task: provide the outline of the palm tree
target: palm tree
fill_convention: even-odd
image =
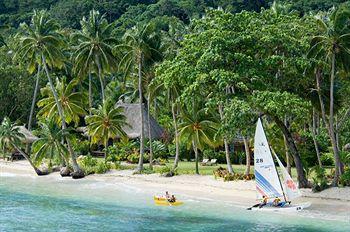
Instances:
[[[162,78],[157,78],[150,84],[150,88],[152,88],[152,91],[154,95],[160,95],[161,92],[165,96],[166,104],[170,105],[171,110],[172,114],[173,124],[174,130],[175,152],[175,158],[173,168],[174,171],[178,166],[180,149],[179,138],[178,121],[179,105],[177,99],[179,96],[179,85],[174,80],[168,81],[163,81]]]
[[[20,42],[22,46],[21,58],[28,57],[31,67],[37,62],[42,65],[45,72],[53,95],[55,100],[59,116],[60,116],[62,124],[62,129],[67,129],[65,116],[54,85],[50,75],[49,68],[55,68],[53,67],[62,68],[64,65],[64,55],[62,51],[65,45],[61,35],[58,31],[60,27],[55,21],[51,19],[46,11],[43,10],[39,11],[34,11],[30,25],[22,22],[21,27],[23,34],[20,39]],[[84,173],[79,166],[76,160],[76,156],[71,146],[69,139],[67,137],[66,140],[74,171],[72,174],[72,178],[80,178],[84,177]]]
[[[75,122],[76,126],[79,122],[81,116],[85,116],[87,112],[83,109],[87,102],[87,95],[83,92],[75,92],[74,90],[78,83],[78,79],[74,79],[67,84],[66,82],[66,78],[62,78],[62,80],[57,79],[55,89],[59,98],[59,102],[62,107],[65,117],[67,123]],[[54,118],[56,122],[61,124],[61,119],[58,113],[57,106],[55,99],[51,90],[49,86],[47,86],[43,88],[42,87],[41,92],[44,98],[38,101],[37,105],[41,108],[38,113],[38,117],[45,119],[50,118]]]
[[[44,175],[48,174],[47,172],[43,172],[37,168],[31,160],[29,156],[20,148],[21,144],[21,142],[24,138],[24,134],[23,134],[19,131],[19,127],[14,123],[12,123],[8,117],[5,117],[2,122],[0,126],[0,145],[3,151],[7,148],[10,149],[14,148],[26,159],[37,174],[38,175]]]
[[[212,147],[220,146],[220,139],[216,138],[216,134],[219,127],[219,125],[211,115],[206,113],[204,109],[196,110],[198,109],[192,109],[192,112],[182,111],[181,117],[182,121],[179,125],[179,134],[180,140],[186,143],[188,150],[192,146],[195,154],[196,166],[196,174],[199,174],[198,163],[198,149],[203,150],[206,144]]]
[[[17,50],[15,54],[14,59],[18,59],[22,62],[27,63],[27,69],[30,74],[32,74],[37,70],[36,74],[34,91],[33,94],[31,107],[29,116],[27,130],[31,131],[33,120],[34,113],[36,102],[37,96],[40,86],[40,75],[42,70],[40,53],[39,54],[35,52],[27,53],[28,49],[26,45],[25,47],[21,38],[17,46]],[[47,25],[42,25],[42,28],[36,28],[36,30],[38,30],[42,31],[42,33],[48,30],[50,26],[50,24],[45,24]],[[27,144],[26,149],[26,153],[30,153],[30,146],[31,145]]]
[[[92,108],[92,89],[91,91],[92,79],[91,74],[94,70],[98,75],[100,81],[102,100],[105,101],[105,95],[103,78],[103,74],[111,71],[118,66],[115,58],[112,53],[112,45],[116,43],[116,41],[112,36],[112,32],[114,28],[114,24],[109,24],[104,15],[101,16],[99,11],[91,10],[88,19],[84,17],[80,22],[82,29],[79,31],[73,34],[72,38],[73,42],[78,44],[73,55],[74,63],[74,69],[78,76],[84,76],[89,75],[89,107]]]
[[[85,120],[87,124],[87,129],[88,133],[91,137],[91,142],[97,144],[102,140],[104,146],[106,151],[105,154],[105,160],[106,158],[107,148],[109,139],[113,139],[118,136],[125,136],[125,132],[122,130],[122,126],[125,125],[126,118],[123,114],[123,109],[120,107],[115,107],[111,104],[105,103],[97,109],[92,109],[92,115],[86,116]]]
[[[124,38],[124,43],[115,47],[115,50],[118,56],[122,57],[120,62],[119,67],[125,74],[134,73],[134,70],[137,70],[138,82],[139,101],[140,107],[140,121],[141,125],[140,140],[140,156],[137,171],[142,173],[143,167],[144,141],[144,128],[143,105],[143,71],[145,67],[150,66],[150,64],[160,59],[161,55],[158,51],[158,49],[160,46],[160,34],[156,30],[156,25],[152,23],[149,23],[143,26],[138,25],[131,30],[125,33]]]
[[[317,21],[319,28],[319,35],[312,37],[311,46],[308,56],[322,60],[329,64],[330,68],[330,87],[329,92],[330,96],[328,122],[326,116],[325,107],[322,107],[322,116],[327,127],[333,150],[335,161],[335,175],[333,181],[334,186],[338,185],[339,178],[342,172],[339,151],[336,140],[334,125],[334,85],[337,68],[343,68],[347,71],[349,71],[350,65],[349,61],[350,57],[350,29],[348,26],[347,22],[350,16],[350,9],[341,7],[331,14],[330,18],[318,18]],[[323,105],[322,99],[320,97],[320,104]]]
[[[63,161],[66,167],[69,162],[68,158],[68,150],[61,142],[64,137],[68,135],[68,131],[64,130],[57,124],[55,120],[51,119],[40,123],[39,139],[34,142],[32,147],[34,151],[35,150],[33,159],[37,163],[41,162],[46,157],[50,159],[50,164],[52,159],[56,156]]]

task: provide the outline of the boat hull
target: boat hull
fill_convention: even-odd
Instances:
[[[292,205],[287,205],[283,207],[265,206],[261,208],[257,207],[251,208],[251,210],[256,211],[262,211],[279,212],[295,212],[303,210],[307,208],[312,204],[308,202],[307,203]]]
[[[155,205],[162,206],[179,206],[184,204],[183,202],[179,201],[173,202],[169,202],[166,198],[162,197],[158,197],[156,196],[155,195],[154,200]]]

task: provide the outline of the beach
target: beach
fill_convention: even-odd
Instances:
[[[182,175],[171,177],[163,177],[158,174],[138,175],[133,175],[131,170],[124,170],[120,171],[112,170],[105,174],[88,175],[85,179],[97,184],[104,183],[98,188],[105,188],[106,193],[110,185],[117,184],[126,186],[141,192],[146,195],[164,194],[165,190],[174,194],[180,199],[193,199],[201,201],[219,202],[234,205],[235,207],[246,208],[256,203],[255,196],[255,181],[235,181],[225,182],[220,179],[216,179],[211,175],[202,176],[200,175]],[[343,188],[331,188],[319,193],[312,193],[310,189],[301,189],[303,196],[295,202],[311,202],[312,204],[308,211],[310,214],[304,216],[317,217],[325,217],[325,218],[350,222],[350,187]],[[68,177],[64,178],[60,176],[58,172],[45,176],[38,177],[26,161],[22,161],[10,162],[0,161],[0,176],[4,179],[8,176],[19,178],[25,177],[46,179],[52,183],[57,182],[58,187],[63,182],[78,182],[82,180],[74,180]]]

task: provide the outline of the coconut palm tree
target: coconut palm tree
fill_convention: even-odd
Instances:
[[[350,9],[343,7],[341,7],[334,11],[329,17],[317,18],[318,27],[319,34],[313,37],[311,43],[311,47],[309,51],[308,56],[312,58],[316,58],[329,64],[330,70],[330,86],[329,93],[330,97],[329,102],[329,106],[328,121],[326,117],[325,107],[322,107],[322,115],[327,127],[333,150],[335,161],[335,175],[333,181],[333,186],[337,185],[342,171],[339,150],[336,140],[334,124],[334,86],[337,70],[337,69],[342,68],[349,72],[350,68],[350,28],[346,22],[350,19]],[[320,104],[323,105],[322,99]]]
[[[206,144],[212,147],[215,147],[221,144],[220,138],[216,138],[216,134],[219,127],[219,125],[215,120],[213,116],[207,113],[202,109],[198,110],[197,108],[188,112],[184,110],[181,113],[181,118],[182,122],[179,125],[179,137],[182,142],[186,143],[188,150],[191,146],[195,154],[196,168],[196,174],[199,174],[198,161],[198,149],[203,150]]]
[[[175,153],[175,158],[173,168],[174,171],[178,166],[179,160],[179,153],[180,146],[179,141],[178,120],[178,116],[180,109],[177,99],[178,98],[180,94],[179,85],[173,80],[169,81],[165,81],[161,78],[156,78],[150,85],[151,90],[152,88],[153,95],[159,95],[157,96],[164,95],[165,97],[165,105],[166,105],[170,108],[171,108],[173,123],[174,131]]]
[[[87,131],[91,138],[91,142],[97,144],[102,141],[107,151],[108,143],[108,139],[113,139],[118,136],[125,136],[125,132],[122,130],[122,126],[126,124],[126,117],[122,114],[123,110],[121,107],[115,107],[111,104],[107,104],[106,101],[102,106],[100,105],[98,109],[92,109],[92,115],[86,116],[85,120],[87,124]],[[106,151],[105,153],[105,160],[106,158]]]
[[[50,74],[49,68],[62,68],[64,65],[64,56],[63,51],[65,43],[61,35],[58,31],[60,27],[54,20],[49,18],[48,11],[42,10],[40,11],[34,11],[34,13],[30,24],[24,23],[21,24],[21,28],[23,33],[20,38],[20,42],[23,47],[20,55],[22,58],[27,57],[29,58],[30,66],[35,66],[34,63],[39,63],[42,65],[45,72],[53,95],[55,100],[59,116],[60,116],[62,124],[62,129],[67,129],[65,116],[56,90]],[[79,166],[76,160],[76,156],[71,146],[69,139],[67,137],[66,140],[74,171],[72,174],[72,178],[80,178],[84,177],[84,173]]]
[[[156,61],[161,59],[161,55],[158,50],[160,46],[160,35],[157,31],[156,25],[153,23],[149,23],[145,25],[138,25],[131,29],[130,31],[126,32],[123,39],[125,43],[115,46],[115,52],[118,57],[122,57],[119,65],[119,69],[125,73],[125,75],[130,73],[134,74],[137,69],[138,83],[139,100],[140,108],[140,121],[141,125],[140,140],[140,156],[137,171],[142,173],[143,167],[144,141],[144,128],[143,105],[143,72],[145,67],[149,66]]]
[[[87,111],[83,110],[87,103],[87,94],[84,92],[75,92],[74,90],[78,83],[78,79],[74,79],[68,83],[67,82],[65,77],[61,80],[57,79],[55,89],[57,93],[59,101],[62,107],[65,117],[67,123],[75,122],[76,126],[79,122],[81,116],[85,116]],[[58,113],[56,102],[52,92],[49,85],[41,89],[41,93],[44,98],[38,101],[37,105],[41,108],[38,113],[38,117],[46,120],[48,118],[54,118],[57,123],[61,124],[61,119]]]
[[[21,142],[24,138],[24,134],[23,134],[19,131],[19,127],[14,123],[12,123],[8,117],[5,117],[2,122],[0,126],[0,145],[2,149],[2,150],[9,149],[15,149],[26,159],[37,174],[38,175],[44,175],[48,174],[47,172],[43,172],[36,167],[30,158],[21,148]]]
[[[112,52],[112,45],[115,45],[117,41],[112,36],[112,32],[114,28],[114,24],[109,24],[104,15],[100,15],[99,11],[91,10],[88,18],[83,18],[80,23],[81,25],[81,30],[73,34],[72,38],[73,42],[77,44],[73,55],[74,65],[74,69],[78,76],[86,76],[88,73],[89,79],[89,107],[92,108],[92,92],[91,88],[92,82],[92,78],[91,74],[93,71],[98,74],[99,80],[100,80],[102,101],[105,101],[105,96],[103,74],[111,71],[117,67],[117,62]]]
[[[68,151],[66,147],[61,142],[64,137],[68,135],[68,131],[61,128],[56,122],[56,121],[52,119],[40,123],[40,129],[38,135],[39,139],[34,142],[32,148],[36,152],[33,152],[34,156],[33,159],[35,163],[39,163],[45,158],[49,158],[50,162],[56,156],[63,161],[66,166],[69,162]]]

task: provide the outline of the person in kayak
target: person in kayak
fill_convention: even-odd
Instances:
[[[170,193],[169,195],[168,191],[166,191],[165,198],[169,201],[171,198]]]
[[[176,199],[174,195],[172,195],[170,199],[167,200],[171,203],[175,203],[176,201]]]

